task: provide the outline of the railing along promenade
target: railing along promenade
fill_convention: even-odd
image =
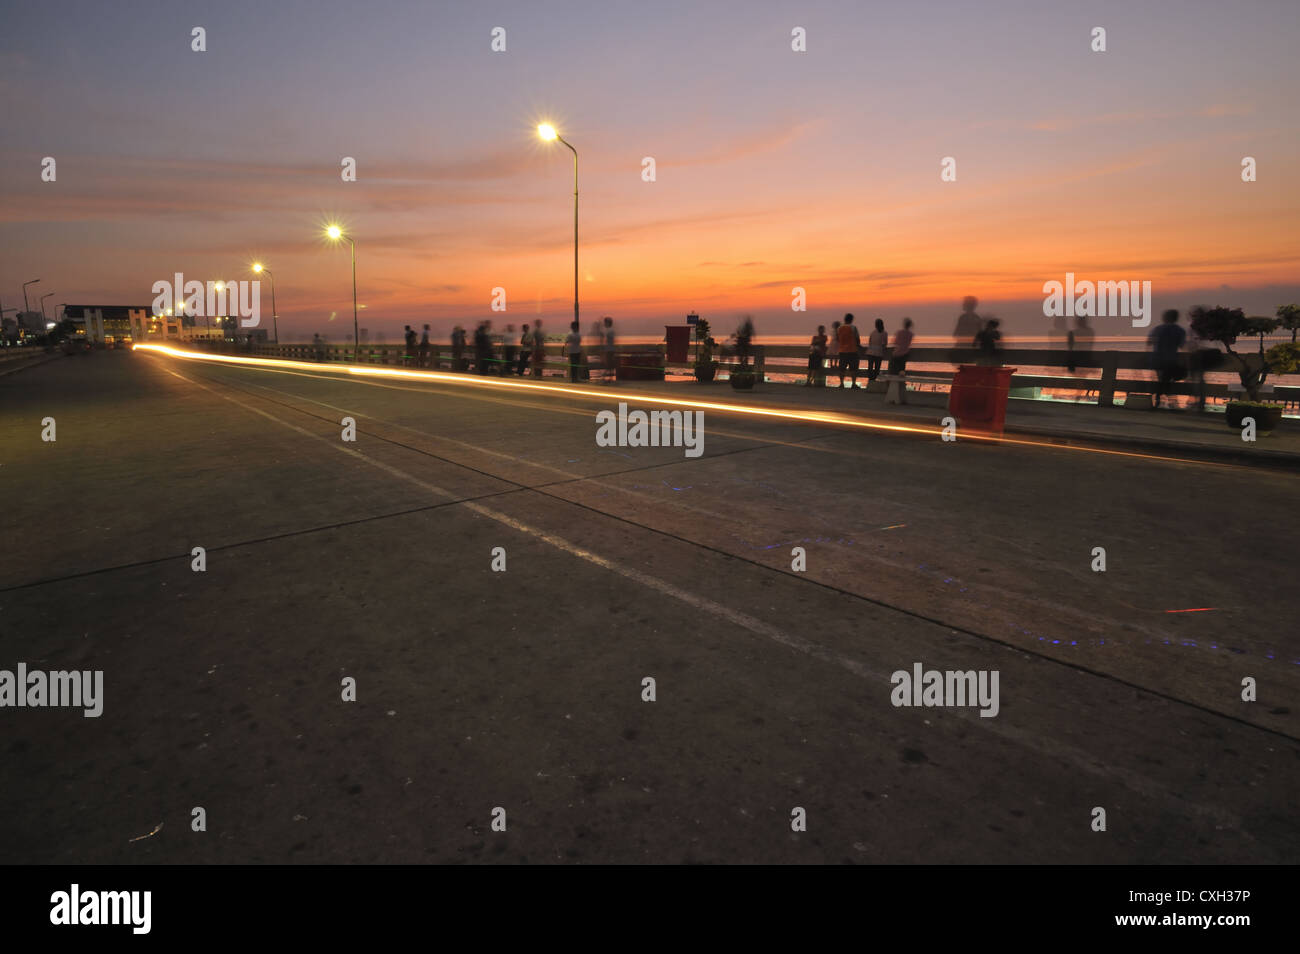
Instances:
[[[1107,406],[1114,404],[1116,394],[1151,394],[1155,385],[1149,354],[1143,351],[1010,349],[998,352],[999,363],[1009,367],[1043,369],[1048,373],[1015,373],[1010,381],[1014,396],[1032,397],[1042,390],[1074,392],[1079,399]],[[418,350],[408,357],[404,344],[361,344],[358,361],[353,344],[305,344],[214,346],[215,350],[334,364],[359,364],[399,367],[420,367]],[[913,348],[908,357],[907,383],[914,389],[946,388],[958,364],[979,364],[977,350],[961,348],[925,347]],[[808,358],[807,346],[758,345],[753,348],[753,362],[759,372],[804,376]],[[619,345],[620,364],[627,355],[636,363],[648,362],[672,374],[692,374],[694,345],[686,362],[665,361],[663,344]],[[1235,359],[1226,355],[1212,373],[1233,378],[1233,383],[1211,382],[1205,385],[1207,397],[1224,399],[1243,396],[1240,385],[1235,383]],[[424,367],[433,370],[455,370],[452,348],[446,344],[431,344]],[[1300,387],[1278,385],[1270,379],[1261,398],[1300,407]],[[547,342],[544,371],[547,376],[565,375],[568,366],[559,341]],[[1195,395],[1197,387],[1188,377],[1172,386],[1176,394]],[[597,348],[583,348],[593,371],[602,366],[602,356]],[[719,377],[735,365],[734,354],[719,354]],[[462,370],[476,371],[473,350],[466,349],[461,358]],[[492,361],[497,370],[504,364],[501,346],[496,347]],[[1247,361],[1259,361],[1256,352],[1243,351]],[[866,357],[862,358],[859,380],[865,378]],[[191,347],[214,349],[197,341]],[[887,351],[881,373],[888,367],[889,355]],[[827,367],[828,376],[836,375],[834,367]],[[648,361],[651,355],[660,355],[658,362]]]

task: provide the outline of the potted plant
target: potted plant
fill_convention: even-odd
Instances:
[[[708,383],[714,381],[719,363],[713,358],[713,353],[716,343],[709,333],[709,326],[706,320],[700,319],[696,327],[697,349],[696,360],[694,364],[694,372],[696,379],[702,383]]]
[[[733,389],[753,389],[757,380],[757,374],[753,368],[749,366],[741,366],[734,369],[729,376],[729,380]]]
[[[1247,401],[1231,401],[1227,406],[1225,416],[1227,424],[1234,429],[1240,430],[1246,418],[1254,418],[1257,434],[1266,435],[1277,427],[1281,420],[1283,409],[1282,404]]]
[[[1293,306],[1281,306],[1276,317],[1246,317],[1241,308],[1231,309],[1220,306],[1208,308],[1198,306],[1190,312],[1192,329],[1200,338],[1221,343],[1230,357],[1236,362],[1236,370],[1247,400],[1228,402],[1225,416],[1226,424],[1238,430],[1245,417],[1253,417],[1259,433],[1268,433],[1280,423],[1283,405],[1260,401],[1260,391],[1270,371],[1278,374],[1293,373],[1300,365],[1300,345],[1289,343],[1278,344],[1264,351],[1263,336],[1292,321]],[[1234,351],[1233,346],[1242,335],[1258,337],[1258,348],[1255,354]]]

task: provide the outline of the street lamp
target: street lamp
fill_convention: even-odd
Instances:
[[[30,311],[30,309],[26,291],[27,286],[33,284],[40,282],[40,278],[23,283],[22,287],[24,299],[24,312]]]
[[[330,240],[337,241],[341,239],[347,239],[351,245],[354,312],[354,361],[359,361],[359,326],[357,314],[356,258],[355,240],[338,225],[332,224],[326,228],[325,234]]]
[[[205,326],[208,332],[208,336],[210,340],[210,319],[212,316],[207,314],[208,309],[205,308]],[[222,281],[215,281],[214,286],[216,291],[220,292],[224,290],[226,284]],[[225,328],[224,321],[219,321],[219,328],[222,333],[222,340],[225,340],[224,334]],[[225,316],[217,316],[220,318]]]
[[[551,123],[542,123],[536,128],[541,139],[548,142],[559,141],[571,150],[573,154],[574,184],[574,321],[579,321],[579,290],[578,267],[578,154],[575,148],[562,137]]]
[[[43,324],[48,324],[48,320],[46,315],[44,303],[45,298],[51,297],[54,293],[50,292],[45,294],[40,297],[39,302],[42,314]]]
[[[275,302],[274,281],[273,273],[259,262],[252,265],[252,271],[257,274],[265,273],[270,278],[273,316],[274,343],[278,346],[278,325]]]

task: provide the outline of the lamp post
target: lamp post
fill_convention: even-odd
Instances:
[[[43,325],[48,325],[48,321],[45,310],[44,301],[46,298],[51,297],[54,293],[50,292],[45,294],[40,297],[39,302],[42,314]]]
[[[351,235],[344,232],[339,225],[329,225],[326,230],[326,236],[335,241],[344,238],[348,240],[351,246],[354,313],[354,361],[359,362],[359,327],[357,313],[356,258],[355,242]]]
[[[254,263],[252,267],[253,272],[257,274],[265,273],[270,278],[273,316],[273,322],[274,342],[278,347],[278,324],[275,301],[274,281],[273,272],[260,263]]]
[[[574,322],[579,321],[579,276],[578,243],[578,154],[575,147],[566,141],[550,123],[542,123],[537,128],[539,136],[545,141],[559,141],[573,152],[574,188],[573,192],[574,198]]]
[[[28,312],[30,309],[26,289],[28,285],[34,284],[40,282],[40,278],[23,283],[22,287],[24,299],[24,312]]]
[[[205,308],[205,325],[210,339],[210,320],[212,316],[207,314],[209,309]],[[214,284],[215,289],[219,292],[224,291],[225,287],[224,281],[217,280]],[[215,316],[219,318],[219,328],[222,333],[222,339],[224,343],[224,339],[225,325],[222,319],[225,316]],[[181,318],[181,327],[183,331],[183,318]],[[225,302],[225,296],[221,299]]]

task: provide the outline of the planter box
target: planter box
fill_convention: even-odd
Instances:
[[[1239,431],[1245,418],[1249,417],[1254,418],[1257,432],[1261,434],[1267,434],[1277,427],[1281,422],[1283,407],[1262,407],[1236,402],[1229,402],[1226,408],[1225,419],[1228,426]]]

